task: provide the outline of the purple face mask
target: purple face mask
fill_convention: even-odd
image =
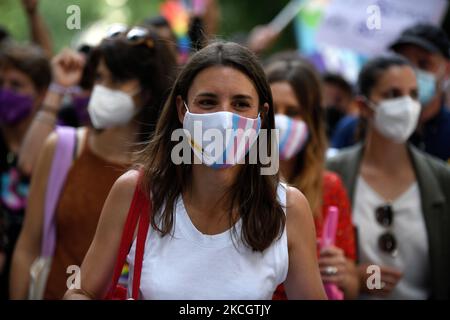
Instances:
[[[72,103],[75,111],[77,115],[78,120],[81,124],[86,125],[90,123],[89,112],[88,114],[87,108],[90,98],[90,96],[73,96],[72,99]]]
[[[18,123],[22,120],[26,118],[31,112],[33,107],[33,101],[32,97],[14,92],[10,90],[0,89],[0,124],[13,125]]]

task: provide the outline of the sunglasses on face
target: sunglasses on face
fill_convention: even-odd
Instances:
[[[380,250],[393,256],[397,255],[397,241],[394,235],[388,230],[379,236],[378,241],[378,245]],[[389,205],[384,205],[376,208],[375,212],[375,216],[378,223],[385,228],[389,228],[393,223],[394,212],[393,211],[392,206],[388,204]]]
[[[154,47],[154,42],[149,32],[146,28],[140,27],[134,27],[127,32],[128,28],[124,25],[120,24],[115,24],[108,29],[106,39],[116,39],[120,37],[124,37],[127,41],[133,45],[138,45],[145,44],[147,47],[152,48]]]

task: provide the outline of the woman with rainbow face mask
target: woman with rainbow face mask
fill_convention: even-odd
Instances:
[[[249,50],[237,44],[220,42],[209,45],[195,54],[181,71],[165,104],[152,140],[142,152],[137,170],[130,171],[116,181],[104,206],[97,233],[81,267],[81,288],[67,291],[65,298],[70,299],[102,299],[112,286],[111,278],[126,219],[130,207],[151,205],[151,222],[147,236],[138,293],[132,298],[151,299],[236,299],[240,300],[271,299],[276,287],[284,281],[288,297],[292,299],[322,299],[326,297],[321,281],[315,250],[315,236],[312,218],[307,201],[300,192],[279,182],[277,172],[262,174],[263,164],[259,158],[253,164],[248,161],[248,151],[254,147],[262,148],[271,144],[270,139],[258,144],[263,133],[270,135],[274,125],[272,96],[263,69]],[[243,152],[230,152],[232,147],[213,154],[204,143],[212,141],[205,134],[197,138],[194,131],[196,123],[219,135],[225,131],[234,135],[226,143],[240,139],[239,129],[251,132]],[[188,161],[177,164],[172,152],[180,142],[173,139],[173,135],[180,132],[191,138],[183,151],[201,161],[197,163]],[[133,271],[137,248],[135,240],[127,258]]]
[[[322,279],[324,283],[336,285],[346,299],[356,298],[358,291],[358,283],[355,268],[355,242],[350,213],[350,204],[345,190],[339,177],[335,174],[324,170],[324,164],[326,145],[325,124],[321,110],[321,90],[319,77],[311,65],[298,57],[285,57],[271,62],[266,68],[266,72],[273,94],[275,114],[275,124],[279,132],[279,149],[281,174],[284,180],[304,193],[310,204],[315,223],[317,238],[321,240],[324,223],[328,216],[328,210],[333,206],[338,208],[338,218],[335,245],[318,247]],[[286,298],[281,285],[274,295],[275,300]]]

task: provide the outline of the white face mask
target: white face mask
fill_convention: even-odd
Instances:
[[[183,128],[189,133],[190,139],[188,140],[195,155],[202,163],[215,169],[227,168],[242,162],[246,155],[257,140],[261,125],[261,120],[259,114],[256,119],[247,118],[231,112],[224,111],[211,113],[197,114],[189,112],[187,105],[185,105],[187,111],[184,117],[183,124]]]
[[[419,102],[407,96],[397,98],[382,100],[377,106],[373,106],[372,102],[368,100],[368,105],[375,112],[374,123],[375,128],[385,137],[399,143],[404,143],[409,138],[416,128],[420,114],[421,108]]]
[[[88,105],[88,110],[92,124],[97,129],[104,129],[127,124],[135,115],[138,110],[135,106],[131,95],[119,90],[113,90],[101,85],[95,85]]]

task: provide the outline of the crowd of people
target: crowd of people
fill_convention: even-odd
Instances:
[[[31,44],[18,43],[3,27],[0,34],[0,299],[109,299],[118,294],[118,283],[126,287],[125,297],[136,299],[243,299],[446,299],[450,298],[450,138],[450,106],[448,98],[450,75],[450,41],[444,30],[432,24],[419,23],[404,30],[382,55],[370,58],[361,69],[355,85],[337,73],[319,73],[315,66],[297,50],[263,55],[279,35],[267,26],[258,26],[241,42],[212,40],[217,30],[218,3],[210,0],[204,14],[191,17],[190,33],[193,46],[188,60],[183,59],[173,31],[165,16],[155,16],[133,26],[112,25],[99,44],[53,53],[51,39],[35,1],[23,1],[32,36]],[[197,134],[197,124],[223,136]],[[173,155],[180,150],[187,161],[176,162]],[[259,155],[269,149],[268,163]],[[183,132],[182,147],[174,137]],[[75,282],[68,280],[75,265]],[[264,170],[275,165],[277,171]]]

